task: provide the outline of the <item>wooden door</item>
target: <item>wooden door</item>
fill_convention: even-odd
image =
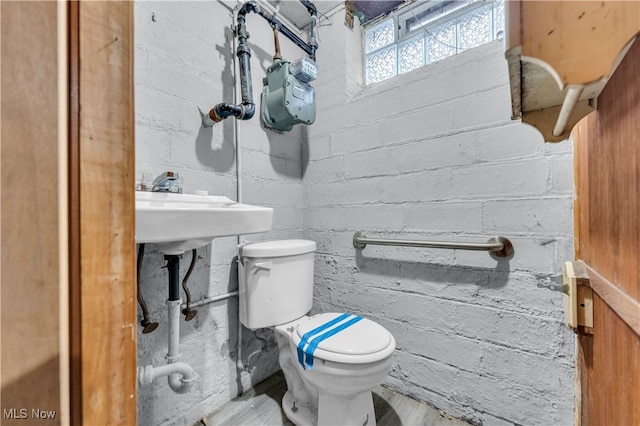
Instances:
[[[136,423],[136,342],[134,196],[133,10],[133,2],[16,2],[0,1],[1,37],[1,196],[1,371],[0,424],[132,425]]]
[[[593,311],[594,317],[593,335],[579,335],[577,351],[577,424],[594,425],[640,425],[640,275],[640,41],[636,41],[598,98],[597,111],[580,122],[574,131],[576,192],[575,215],[575,240],[576,258],[583,261],[596,273],[601,276],[600,291],[594,289]]]
[[[58,197],[61,180],[60,144],[59,135],[60,119],[57,57],[60,11],[55,2],[4,2],[0,3],[1,26],[1,165],[1,287],[1,373],[0,423],[4,425],[37,423],[42,425],[63,424],[69,421],[68,407],[64,407],[67,395],[68,359],[65,354],[64,311],[59,301],[65,296],[64,267],[64,234],[59,231],[59,223],[64,220],[63,198]]]

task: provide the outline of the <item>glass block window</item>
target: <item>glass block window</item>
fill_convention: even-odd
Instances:
[[[475,10],[462,16],[457,23],[458,42],[457,46],[459,50],[464,50],[484,44],[492,40],[492,5],[488,5]]]
[[[455,22],[448,22],[441,26],[434,28],[426,35],[428,50],[427,59],[427,63],[435,62],[452,55],[456,54],[456,27]]]
[[[402,43],[398,46],[398,73],[402,74],[413,70],[423,65],[424,65],[424,48],[425,42],[424,37],[419,35]]]
[[[366,31],[366,53],[368,54],[393,43],[395,39],[393,20],[389,19],[374,27]]]
[[[392,44],[392,46],[376,52],[367,58],[366,71],[367,81],[372,83],[385,80],[396,75],[396,46]]]
[[[367,84],[382,81],[396,75],[397,70],[394,19],[388,19],[373,27],[365,31],[365,51],[367,55],[366,62],[366,78]]]
[[[399,74],[403,74],[430,63],[436,62],[445,58],[504,36],[504,0],[418,0],[407,7],[399,10],[391,17],[364,30],[366,74],[366,85],[382,81]]]

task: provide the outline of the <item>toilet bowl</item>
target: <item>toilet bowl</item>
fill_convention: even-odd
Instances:
[[[252,329],[271,327],[274,331],[280,353],[279,360],[288,388],[282,402],[283,409],[289,420],[298,425],[376,425],[371,390],[384,381],[390,369],[396,340],[385,328],[371,320],[347,313],[323,313],[307,317],[312,306],[313,284],[313,259],[316,246],[312,240],[286,240],[256,243],[239,246],[240,306],[240,320],[245,327]]]

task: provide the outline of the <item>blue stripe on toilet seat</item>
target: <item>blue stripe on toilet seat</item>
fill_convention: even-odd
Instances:
[[[338,323],[352,315],[345,313],[309,331],[303,335],[297,347],[297,351],[298,359],[299,363],[304,367],[304,347],[309,339],[315,335]]]
[[[308,346],[305,352],[306,356],[306,363],[307,369],[312,369],[313,365],[314,358],[313,354],[316,349],[321,342],[351,326],[361,320],[363,318],[359,316],[356,316],[351,319],[340,325],[314,338],[310,341]]]

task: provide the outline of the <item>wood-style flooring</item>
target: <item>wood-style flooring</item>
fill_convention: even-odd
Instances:
[[[281,400],[286,390],[286,384],[282,372],[278,372],[199,421],[193,426],[263,426],[267,425],[286,426],[294,426],[287,418],[281,408]],[[373,392],[374,406],[378,426],[428,425],[433,426],[468,426],[468,424],[431,407],[379,385]]]

